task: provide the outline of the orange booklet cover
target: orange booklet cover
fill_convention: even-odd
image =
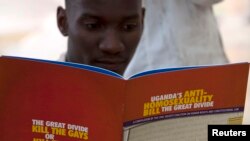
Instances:
[[[208,123],[214,123],[229,124],[232,119],[241,118],[243,114],[244,109],[249,67],[249,63],[243,63],[207,66],[203,66],[163,69],[144,72],[136,75],[127,80],[124,79],[119,75],[104,69],[79,64],[6,56],[0,58],[0,141],[80,141],[84,140],[93,141],[128,141],[145,140],[152,141],[154,140],[161,141],[169,139],[180,140],[176,135],[171,137],[172,133],[184,132],[188,131],[192,128],[199,129],[197,135],[194,135],[194,139],[202,139],[206,137],[205,131]],[[172,127],[179,127],[171,132],[162,130]],[[155,131],[160,135],[154,137]],[[186,126],[184,123],[191,124]],[[196,126],[195,122],[199,122]]]

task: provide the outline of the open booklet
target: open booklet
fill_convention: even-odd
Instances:
[[[243,63],[219,65],[164,69],[145,72],[136,75],[127,80],[125,80],[117,74],[100,68],[72,63],[68,63],[6,56],[0,58],[0,141],[80,141],[84,140],[93,141],[164,141],[168,140],[183,141],[207,140],[207,124],[241,124],[244,109],[249,67],[249,63]]]

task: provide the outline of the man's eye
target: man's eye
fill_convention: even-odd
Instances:
[[[101,24],[95,23],[84,23],[85,28],[89,30],[97,30],[101,28]]]
[[[138,26],[138,24],[136,23],[131,23],[123,25],[122,29],[123,31],[127,31],[127,32],[135,30]]]

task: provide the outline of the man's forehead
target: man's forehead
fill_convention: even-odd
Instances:
[[[67,0],[70,1],[70,4],[66,6],[70,14],[72,14],[71,17],[81,17],[87,14],[88,15],[90,15],[101,18],[113,18],[122,19],[134,16],[140,17],[141,14],[142,16],[142,7],[141,0]],[[67,7],[67,6],[71,6],[69,7]]]
[[[141,1],[143,0],[66,0],[66,6],[69,7],[74,7],[95,8],[101,7],[103,8],[108,7],[112,7],[114,8],[118,6],[123,6],[125,8],[130,8],[128,9],[136,8],[140,8],[142,4]],[[113,9],[108,9],[111,10]]]

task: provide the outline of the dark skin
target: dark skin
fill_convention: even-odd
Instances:
[[[68,36],[68,48],[66,56],[66,61],[71,62],[85,64],[99,67],[110,70],[122,75],[124,72],[133,55],[141,37],[143,30],[143,26],[144,10],[141,5],[141,0],[66,0],[66,9],[58,6],[57,15],[57,20],[59,29],[64,36]]]

